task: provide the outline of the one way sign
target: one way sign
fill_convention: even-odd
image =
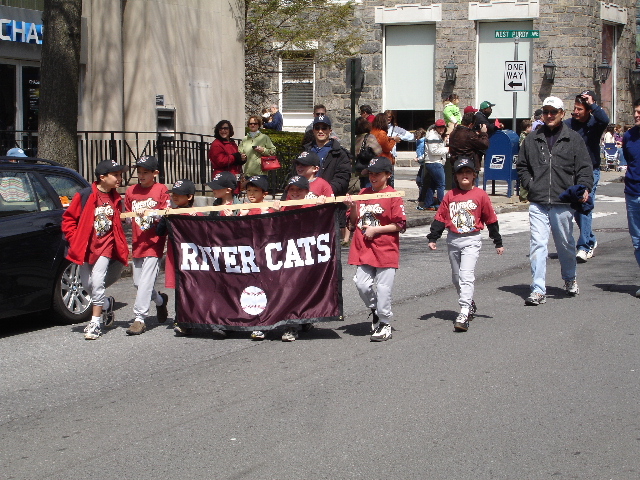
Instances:
[[[526,91],[526,81],[527,77],[526,72],[526,61],[505,61],[504,82],[504,91]]]

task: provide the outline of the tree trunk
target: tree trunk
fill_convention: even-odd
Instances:
[[[78,115],[78,93],[81,38],[81,22],[82,0],[48,0],[44,3],[43,20],[44,26],[40,80],[38,157],[54,160],[78,171],[77,129]]]

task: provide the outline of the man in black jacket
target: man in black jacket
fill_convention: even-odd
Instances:
[[[528,190],[530,230],[530,262],[533,279],[531,295],[525,300],[525,305],[539,305],[546,302],[546,265],[548,253],[549,232],[552,233],[561,266],[561,273],[566,293],[572,297],[579,293],[576,278],[575,242],[572,231],[573,223],[573,211],[568,202],[560,201],[560,195],[575,184],[585,186],[584,194],[577,201],[585,203],[593,186],[593,167],[584,141],[578,134],[562,122],[565,113],[563,101],[556,97],[549,97],[544,100],[542,108],[544,125],[526,137],[520,149],[519,157],[516,167],[522,186]]]
[[[494,121],[490,121],[489,118],[492,113],[492,107],[496,105],[488,101],[483,101],[480,105],[479,111],[475,114],[474,121],[474,129],[479,131],[481,125],[487,125],[487,132],[489,137],[499,128],[500,129],[504,128],[504,125],[500,123],[498,128],[496,125]]]
[[[331,119],[325,115],[319,115],[314,118],[313,125],[313,134],[314,138],[311,142],[304,145],[304,151],[314,151],[320,158],[320,169],[317,176],[322,178],[329,182],[336,196],[345,195],[348,189],[350,179],[352,170],[351,161],[348,152],[342,147],[337,139],[330,138],[331,134]]]

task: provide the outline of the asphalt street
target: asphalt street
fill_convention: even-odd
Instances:
[[[321,324],[292,343],[283,343],[275,332],[262,342],[252,342],[246,333],[233,333],[223,341],[209,335],[175,337],[170,326],[149,319],[150,330],[136,338],[124,334],[132,315],[134,292],[130,278],[121,279],[109,292],[117,299],[116,328],[94,342],[83,340],[83,325],[55,325],[43,314],[0,324],[0,477],[7,479],[497,479],[640,479],[640,361],[637,354],[640,329],[636,292],[640,281],[627,229],[621,183],[600,186],[595,227],[599,242],[594,258],[578,268],[579,297],[565,297],[553,244],[547,273],[548,301],[544,306],[524,307],[524,298],[529,294],[528,227],[526,212],[512,212],[500,216],[506,254],[498,256],[486,238],[476,272],[477,315],[467,333],[453,333],[457,301],[443,239],[437,251],[428,251],[425,226],[408,230],[401,240],[401,264],[394,289],[394,338],[384,343],[369,342],[369,320],[351,280],[355,268],[344,263],[344,321]]]

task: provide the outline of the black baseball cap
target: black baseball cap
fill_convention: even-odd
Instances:
[[[96,176],[106,175],[109,173],[121,171],[125,170],[126,166],[118,164],[115,160],[103,160],[96,165],[95,172]]]
[[[255,186],[261,189],[265,192],[267,192],[269,188],[268,181],[267,177],[263,175],[257,175],[251,177],[247,180],[246,185],[247,186],[250,184]]]
[[[323,123],[330,127],[332,126],[332,123],[330,117],[325,114],[326,115],[321,115],[314,117],[313,124],[314,127],[316,124]]]
[[[220,172],[214,175],[213,180],[207,184],[212,190],[224,189],[227,188],[235,189],[237,186],[237,180],[235,175],[227,171],[223,171],[225,172]]]
[[[310,188],[309,182],[307,178],[300,176],[297,175],[290,178],[287,184],[287,188],[291,186],[296,186],[302,189],[309,190]]]
[[[295,163],[298,163],[302,165],[313,166],[320,166],[320,158],[315,152],[311,151],[306,151],[301,153],[296,160]]]
[[[144,155],[139,158],[135,164],[135,168],[142,167],[148,170],[153,171],[157,171],[159,165],[157,159],[153,156]]]
[[[391,161],[386,157],[383,156],[373,157],[366,168],[366,171],[376,173],[383,172],[393,172],[393,167]]]
[[[194,183],[190,180],[186,179],[182,179],[175,182],[171,188],[170,192],[180,195],[195,195],[196,188]]]
[[[459,157],[454,164],[454,173],[457,173],[464,168],[469,168],[475,172],[475,164],[473,159],[469,157]]]

